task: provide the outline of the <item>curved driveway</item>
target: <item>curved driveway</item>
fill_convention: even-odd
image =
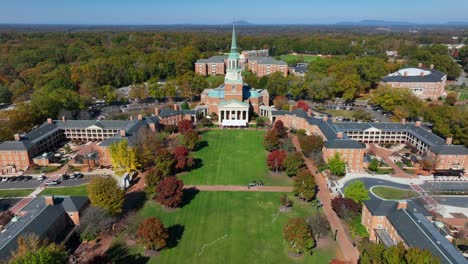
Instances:
[[[363,182],[366,188],[370,190],[374,186],[386,186],[391,187],[408,190],[412,190],[410,186],[406,184],[397,183],[385,180],[366,177],[360,178],[351,180],[345,183],[344,187],[341,189],[343,193],[345,187],[346,187],[351,183],[357,180],[359,180]],[[439,204],[452,206],[457,207],[461,207],[468,208],[468,196],[432,196]],[[371,193],[370,192],[371,199],[380,199]],[[444,184],[443,182],[440,183]]]

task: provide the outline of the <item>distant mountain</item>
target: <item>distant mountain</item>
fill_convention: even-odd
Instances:
[[[393,21],[375,20],[361,20],[363,21],[355,22],[340,22],[336,23],[336,25],[341,26],[408,26],[417,25],[414,23],[397,21]]]
[[[447,22],[446,25],[461,25],[465,26],[468,25],[468,21],[455,21],[453,22]]]

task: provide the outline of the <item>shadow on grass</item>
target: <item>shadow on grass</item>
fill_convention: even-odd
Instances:
[[[184,189],[183,192],[183,197],[182,202],[180,206],[182,208],[188,205],[195,197],[200,191],[197,188],[193,187],[192,188]]]
[[[209,145],[207,141],[203,140],[199,142],[198,143],[195,148],[194,151],[198,151],[206,147],[208,147],[208,145]]]
[[[140,254],[134,254],[130,253],[128,247],[120,243],[112,245],[107,251],[106,250],[105,256],[100,258],[103,258],[101,262],[92,262],[95,263],[104,263],[125,264],[141,264],[148,263],[149,259],[149,257],[144,256]]]
[[[195,158],[194,157],[193,164],[189,169],[190,171],[193,170],[200,168],[203,166],[203,161],[201,159]]]
[[[184,225],[176,224],[171,226],[166,230],[168,230],[169,236],[167,243],[167,248],[173,248],[177,246],[185,230],[185,226]]]
[[[141,209],[147,200],[147,199],[146,195],[144,191],[141,191],[137,192],[127,193],[125,196],[124,208],[124,212],[127,212],[135,210],[135,211]]]

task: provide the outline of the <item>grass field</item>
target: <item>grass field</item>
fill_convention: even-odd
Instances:
[[[271,176],[266,165],[266,152],[263,145],[264,131],[244,130],[211,130],[202,133],[202,148],[194,153],[194,157],[201,160],[201,167],[180,175],[179,178],[183,180],[185,185],[246,185],[253,180],[262,180],[267,185],[271,185],[282,186],[291,185],[291,180],[284,176]]]
[[[325,249],[315,249],[312,255],[299,258],[293,258],[289,256],[282,236],[282,227],[290,217],[299,216],[308,216],[318,211],[308,204],[296,202],[291,213],[278,213],[280,193],[213,192],[199,192],[193,200],[182,208],[171,211],[164,210],[159,204],[152,201],[147,202],[132,221],[127,232],[131,234],[135,233],[139,222],[145,217],[156,216],[160,218],[171,233],[170,241],[171,248],[162,251],[159,255],[152,258],[149,263],[226,263],[329,263],[330,259],[334,257],[336,246],[332,241]],[[143,248],[137,245],[129,250],[134,254],[143,252]],[[114,242],[124,243],[124,235],[120,235]],[[179,241],[171,239],[171,237],[180,237]]]
[[[4,198],[19,197],[25,197],[32,193],[35,190],[33,189],[12,189],[10,190],[0,190],[0,198]]]
[[[377,186],[372,189],[372,190],[375,194],[376,195],[384,199],[395,200],[412,198],[417,196],[419,195],[415,192],[410,190],[405,190],[389,187],[381,186]]]
[[[280,55],[280,59],[287,62],[289,64],[291,64],[299,62],[304,62],[308,63],[313,62],[322,58],[312,55],[300,55],[282,54],[284,55]]]
[[[39,194],[42,195],[47,195],[68,196],[87,196],[87,191],[86,189],[87,185],[78,185],[80,186],[66,187],[48,187],[43,191]]]
[[[367,237],[369,237],[369,234],[364,226],[362,225],[361,220],[361,216],[359,215],[355,217],[349,222],[349,224],[351,235],[351,236],[355,237],[358,236],[362,238]]]
[[[354,115],[354,112],[349,110],[343,110],[329,109],[325,109],[324,112],[325,112],[332,115],[333,117],[337,117],[348,118],[354,120],[353,113]]]

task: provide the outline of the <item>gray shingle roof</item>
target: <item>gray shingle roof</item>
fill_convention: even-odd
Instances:
[[[439,146],[435,146],[429,149],[433,152],[433,153],[445,155],[468,155],[468,150],[465,146],[461,145],[443,145]]]
[[[212,56],[212,57],[205,59],[200,59],[195,62],[197,63],[224,63],[224,60],[227,59],[227,56]]]
[[[259,57],[255,58],[251,58],[250,61],[258,61],[258,64],[270,64],[283,65],[287,66],[287,63],[281,60],[277,60],[272,57]]]
[[[365,145],[364,144],[354,140],[346,139],[335,139],[331,140],[328,140],[324,142],[324,146],[329,149],[365,149]]]
[[[42,240],[51,229],[59,227],[62,230],[54,230],[52,233],[57,241],[49,241],[52,242],[59,242],[65,238],[68,230],[67,227],[72,225],[71,220],[70,220],[62,225],[56,225],[56,221],[61,221],[60,218],[67,219],[65,215],[68,209],[73,209],[69,212],[76,212],[75,208],[81,208],[87,203],[88,199],[87,197],[66,197],[55,199],[56,205],[50,206],[46,206],[43,195],[35,198],[21,210],[25,214],[20,217],[19,216],[16,222],[11,222],[7,224],[4,231],[0,233],[0,259],[7,259],[10,255],[12,251],[16,250],[18,237],[22,235],[33,233],[39,236]]]

